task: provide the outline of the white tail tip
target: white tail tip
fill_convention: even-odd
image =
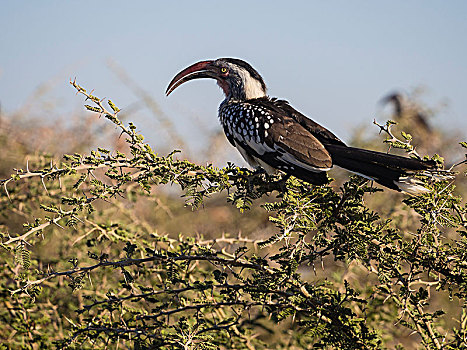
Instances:
[[[423,182],[415,178],[409,177],[400,177],[398,181],[394,181],[394,182],[399,189],[403,192],[407,193],[411,195],[419,195],[430,192],[431,191],[427,188],[423,186]]]

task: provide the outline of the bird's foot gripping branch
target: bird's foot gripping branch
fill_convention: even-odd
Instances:
[[[423,183],[432,190],[422,196],[404,198],[395,192],[385,191],[385,201],[393,204],[392,211],[383,216],[365,205],[377,190],[366,180],[355,175],[337,191],[327,185],[315,186],[292,177],[284,185],[280,180],[232,166],[220,169],[210,166],[201,166],[176,158],[175,153],[164,156],[156,154],[132,124],[125,125],[118,117],[119,109],[113,102],[97,98],[73,81],[72,86],[89,101],[86,108],[107,118],[119,128],[128,144],[128,153],[99,148],[88,155],[75,154],[65,156],[63,162],[41,157],[2,182],[5,191],[0,204],[3,213],[15,213],[29,222],[22,228],[2,225],[2,257],[0,302],[5,306],[0,313],[5,325],[0,335],[14,346],[35,343],[44,348],[55,346],[77,349],[115,347],[150,349],[301,349],[313,346],[320,348],[359,349],[392,347],[399,342],[417,342],[430,349],[456,349],[466,345],[467,328],[466,303],[467,290],[466,251],[467,223],[465,201],[457,194],[452,180],[430,181]],[[180,187],[186,203],[196,209],[216,193],[226,193],[226,199],[243,211],[255,228],[252,235],[218,232],[209,237],[194,233],[168,236],[158,228],[167,220],[184,222],[185,212],[177,210],[184,204],[156,189],[165,183]],[[238,211],[231,205],[231,219]],[[210,209],[211,201],[200,212]],[[264,221],[264,211],[270,222]]]

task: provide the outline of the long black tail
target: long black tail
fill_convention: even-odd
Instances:
[[[412,173],[426,170],[435,169],[437,164],[433,161],[424,161],[368,150],[340,145],[326,145],[326,148],[331,155],[334,164],[350,171],[371,179],[384,186],[399,191],[403,191],[412,194],[420,194],[428,191],[421,183],[420,181],[410,176]]]

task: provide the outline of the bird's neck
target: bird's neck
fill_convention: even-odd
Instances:
[[[223,88],[227,100],[233,100],[239,102],[257,98],[266,97],[266,91],[265,87],[261,83],[261,82],[245,74],[243,75],[239,74],[239,76],[233,79],[228,83],[228,89]]]

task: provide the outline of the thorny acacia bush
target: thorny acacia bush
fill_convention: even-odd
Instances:
[[[59,161],[45,155],[36,157],[1,183],[4,189],[0,202],[3,224],[1,228],[2,264],[0,268],[0,311],[2,348],[54,348],[85,349],[108,348],[164,349],[301,349],[309,348],[374,349],[406,345],[430,349],[459,349],[467,346],[467,209],[452,180],[426,181],[432,192],[418,197],[407,197],[387,190],[380,194],[397,199],[390,213],[384,217],[365,204],[379,190],[360,177],[351,177],[338,191],[329,186],[313,186],[293,178],[283,181],[231,165],[220,169],[177,159],[176,152],[163,156],[156,154],[131,123],[125,124],[118,118],[119,110],[112,101],[98,99],[73,81],[72,86],[89,101],[86,108],[103,116],[118,127],[129,146],[129,153],[99,148],[88,154],[69,154]],[[168,185],[181,188],[186,205],[202,212],[205,200],[215,197],[228,201],[241,212],[261,206],[270,219],[265,237],[250,237],[219,232],[211,238],[193,234],[173,237],[160,232],[157,225],[145,219],[139,208],[152,201],[164,209],[157,187]],[[395,139],[388,124],[380,128],[390,135],[388,143],[412,151],[409,135],[403,134],[404,140]],[[12,214],[29,221],[21,227],[8,221]],[[400,341],[403,333],[412,341]],[[172,201],[172,210],[181,203]]]

